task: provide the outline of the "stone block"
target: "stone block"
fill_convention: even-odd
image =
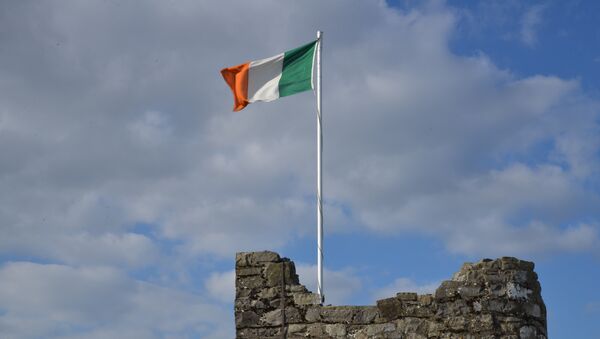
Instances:
[[[519,333],[520,339],[536,339],[537,337],[537,330],[535,327],[531,326],[524,326],[520,328]]]
[[[286,291],[294,293],[295,292],[309,292],[307,288],[303,285],[287,285],[286,287]]]
[[[500,313],[503,312],[506,305],[507,301],[503,299],[492,299],[486,302],[482,302],[482,306],[483,304],[486,311],[496,312]]]
[[[421,305],[426,306],[430,305],[433,301],[433,296],[430,294],[426,294],[422,295],[419,295],[418,297],[418,301]]]
[[[238,288],[256,289],[265,286],[265,280],[260,276],[248,276],[244,277],[238,277],[238,279],[236,279],[236,284]]]
[[[236,291],[236,299],[239,298],[245,298],[250,296],[252,292],[252,290],[251,289],[243,288],[237,288]]]
[[[492,330],[494,327],[494,319],[492,315],[490,314],[482,314],[471,319],[470,321],[469,328],[471,332],[476,333],[488,331]]]
[[[397,298],[402,301],[416,301],[418,300],[418,296],[417,293],[407,292],[400,292],[396,294],[396,298]]]
[[[259,310],[259,311],[265,309],[266,307],[266,305],[260,300],[252,300],[250,304],[250,306],[251,308]]]
[[[456,316],[454,317],[450,317],[446,319],[444,323],[447,327],[453,331],[465,331],[467,328],[468,322],[466,318],[462,316]]]
[[[279,326],[283,323],[282,311],[279,309],[265,313],[260,319],[261,323],[265,324],[268,326]]]
[[[402,313],[402,304],[400,300],[394,297],[395,298],[390,298],[379,300],[377,302],[377,306],[382,317],[388,320],[394,320],[398,318]]]
[[[256,275],[261,275],[262,271],[263,270],[259,267],[236,267],[236,274],[238,277],[242,277]]]
[[[280,257],[277,253],[269,251],[264,251],[260,252],[251,252],[247,258],[248,263],[251,265],[257,265],[262,263],[271,262],[277,262],[282,261]]]
[[[353,318],[355,312],[353,309],[345,307],[322,307],[320,311],[321,321],[325,323],[343,323],[345,324],[350,323]]]
[[[293,293],[292,296],[293,300],[296,305],[316,305],[320,303],[320,299],[318,295],[319,294],[309,293]]]
[[[260,318],[259,317],[255,312],[251,311],[246,311],[236,314],[236,328],[240,328],[257,326],[259,322]]]
[[[289,306],[285,308],[285,312],[286,322],[288,324],[293,324],[302,323],[303,321],[302,315],[298,309],[294,307],[289,307]]]
[[[308,337],[314,337],[321,338],[325,336],[325,333],[324,324],[311,324],[307,325],[307,328],[306,333]]]
[[[266,299],[272,299],[276,297],[279,297],[281,293],[280,294],[280,289],[276,287],[272,287],[270,288],[265,288],[263,289],[257,294],[259,298]]]
[[[458,293],[458,289],[461,285],[461,283],[456,281],[443,281],[441,285],[436,290],[434,296],[436,300],[445,300],[455,298],[459,295]]]
[[[540,306],[536,304],[526,304],[524,307],[525,312],[530,316],[537,318],[541,318],[542,316],[542,312]]]
[[[462,299],[469,300],[479,297],[482,293],[482,287],[479,285],[464,285],[458,287],[458,292]]]
[[[524,300],[528,300],[530,295],[533,291],[520,285],[513,282],[508,282],[505,288],[507,296],[511,299]]]
[[[427,334],[429,326],[428,322],[425,319],[406,317],[408,318],[402,318],[396,321],[397,330],[404,334],[408,334],[412,333],[417,334]]]
[[[370,337],[378,335],[381,335],[386,333],[393,332],[396,330],[396,325],[393,323],[386,323],[384,324],[378,324],[368,325],[364,327],[363,333]]]
[[[239,310],[247,310],[251,308],[251,305],[253,300],[249,297],[241,297],[236,299],[234,303],[235,308]]]
[[[306,310],[305,317],[306,321],[310,323],[316,322],[320,322],[322,320],[321,317],[320,310],[321,312],[321,307],[311,307]]]
[[[249,265],[248,260],[248,256],[251,254],[244,252],[240,252],[236,253],[236,267],[240,267],[247,266]]]
[[[280,262],[278,263],[266,263],[264,273],[266,281],[266,285],[270,287],[277,286],[281,286],[282,280],[282,274],[286,284],[297,283],[297,277],[294,271],[295,270],[294,265],[289,262]]]
[[[352,318],[352,323],[355,324],[366,324],[373,323],[378,316],[379,315],[379,311],[377,307],[361,307],[356,310],[353,320]]]
[[[306,333],[307,326],[306,324],[290,324],[288,327],[288,334],[295,335],[302,335],[305,331]]]
[[[326,324],[324,328],[326,334],[336,338],[345,337],[346,335],[346,327],[342,324]]]

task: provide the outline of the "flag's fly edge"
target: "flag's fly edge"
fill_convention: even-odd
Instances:
[[[221,73],[224,79],[229,86],[233,94],[234,100],[234,111],[239,111],[246,107],[249,103],[248,98],[248,77],[249,63],[245,63],[239,65],[222,69]]]

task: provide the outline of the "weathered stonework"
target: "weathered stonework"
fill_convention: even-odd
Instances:
[[[235,318],[237,338],[354,338],[358,339],[375,338],[464,338],[547,339],[546,311],[533,263],[508,257],[493,260],[485,259],[477,263],[466,263],[449,281],[444,281],[434,294],[399,293],[394,297],[378,300],[376,306],[321,306],[317,296],[300,284],[293,262],[273,252],[250,252],[236,254],[236,285]]]

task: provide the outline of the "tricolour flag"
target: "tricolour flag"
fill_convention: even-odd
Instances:
[[[240,111],[250,103],[261,101],[266,102],[308,90],[313,89],[313,66],[315,62],[315,55],[317,40],[313,42],[269,58],[253,61],[221,70],[221,74],[233,92],[234,100],[234,111]]]

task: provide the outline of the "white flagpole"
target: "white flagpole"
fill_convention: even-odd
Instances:
[[[325,299],[323,292],[323,232],[322,183],[322,109],[321,86],[321,59],[322,33],[319,29],[317,32],[317,40],[318,40],[316,53],[317,73],[317,79],[316,83],[317,87],[317,216],[318,226],[317,224],[318,251],[317,264],[318,274],[317,278],[318,282],[317,291],[321,303],[324,303]]]

